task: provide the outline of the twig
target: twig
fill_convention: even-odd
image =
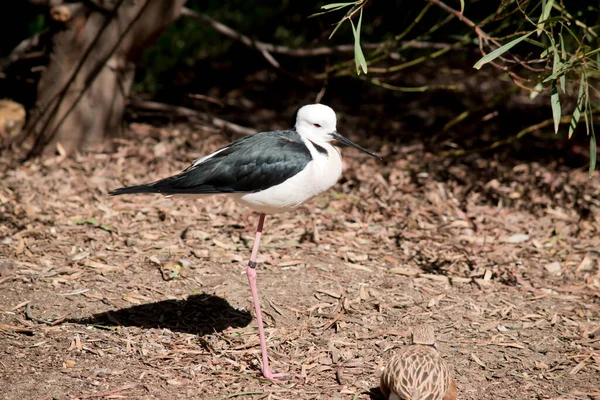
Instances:
[[[233,123],[186,107],[171,105],[157,102],[132,99],[130,103],[130,106],[149,110],[172,113],[184,117],[202,117],[206,118],[215,126],[221,129],[225,129],[240,135],[248,135],[256,133],[256,130]]]
[[[182,10],[181,15],[199,20],[208,25],[218,32],[230,38],[258,51],[294,57],[310,57],[325,56],[340,53],[345,53],[354,52],[354,45],[348,45],[326,46],[311,48],[292,48],[285,46],[253,40],[249,37],[238,32],[228,26],[209,17],[185,7]],[[437,43],[422,41],[401,41],[400,44],[413,48],[444,48],[449,46],[443,43]],[[385,43],[360,44],[364,49],[377,49],[385,46]]]
[[[315,103],[320,103],[326,92],[328,81],[329,80],[325,79],[323,84],[320,90],[317,94],[315,99]]]
[[[99,397],[108,397],[112,396],[117,395],[122,392],[138,388],[144,386],[139,383],[128,383],[118,388],[107,392],[93,393],[85,395],[80,395],[75,398],[79,399]]]
[[[436,5],[447,12],[456,16],[461,21],[473,29],[479,38],[479,50],[484,57],[487,53],[483,49],[483,41],[490,42],[499,47],[501,47],[501,43],[477,26],[473,21],[466,17],[459,11],[447,5],[440,0],[425,0]],[[526,79],[521,77],[515,73],[508,70],[508,67],[500,65],[494,62],[490,62],[491,65],[498,69],[507,73],[515,84],[523,89],[530,91],[535,91],[536,89],[525,86],[519,81],[529,81]],[[516,57],[514,57],[516,63],[528,69],[528,66],[521,60]]]
[[[61,4],[64,2],[61,0],[27,0],[28,3],[35,6],[53,7]]]
[[[26,53],[31,49],[39,45],[40,37],[45,32],[41,32],[37,34],[20,42],[11,52],[7,57],[0,61],[0,71],[2,71],[15,62],[21,59],[26,57]]]
[[[259,394],[263,394],[266,392],[260,391],[247,391],[243,392],[239,392],[230,394],[223,397],[221,397],[217,400],[224,400],[233,398],[241,396],[254,395]]]
[[[368,335],[356,337],[358,338],[355,339],[360,340],[368,340],[376,338],[382,336],[397,336],[408,337],[411,333],[407,330],[403,331],[393,330],[385,330],[377,332]]]
[[[272,50],[265,43],[254,41],[248,37],[217,21],[203,14],[197,12],[186,7],[184,7],[181,12],[181,16],[187,16],[202,21],[220,33],[224,35],[240,42],[249,47],[254,48],[261,52],[267,61],[276,68],[280,68],[279,64],[270,53]]]
[[[447,151],[441,153],[442,157],[452,156],[457,157],[477,153],[493,150],[494,149],[512,143],[526,135],[536,130],[552,125],[555,121],[551,118],[523,129],[513,136],[495,142],[490,145],[484,147],[467,150],[463,149]],[[566,123],[570,122],[571,116],[561,116],[560,123]]]
[[[237,134],[244,135],[250,135],[258,132],[254,129],[242,126],[225,120],[215,117],[210,117],[211,121],[217,128],[226,129]]]
[[[9,332],[22,333],[30,335],[34,334],[35,332],[33,329],[29,328],[20,327],[6,324],[0,324],[0,330],[3,331]]]
[[[224,103],[223,102],[216,98],[210,96],[199,94],[188,94],[188,97],[201,100],[212,103],[218,105],[221,109],[225,107]]]
[[[31,313],[31,303],[29,303],[26,305],[26,309],[25,314],[27,318],[28,319],[38,323],[42,323],[44,324],[51,325],[53,321],[49,320],[46,320],[32,316]]]
[[[404,92],[423,92],[437,90],[460,90],[463,86],[462,84],[436,85],[426,85],[415,87],[402,87],[385,83],[376,78],[368,80],[373,84],[390,90]]]
[[[426,0],[432,3],[441,8],[447,12],[452,14],[456,16],[457,18],[468,26],[474,29],[475,33],[480,37],[501,47],[500,43],[491,37],[474,23],[473,21],[463,15],[460,11],[456,10],[439,0]]]
[[[339,320],[342,318],[345,313],[345,311],[346,310],[342,309],[339,314],[328,323],[323,329],[323,333],[326,331],[332,326]]]

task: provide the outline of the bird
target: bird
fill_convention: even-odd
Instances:
[[[416,325],[412,330],[410,345],[406,348],[394,355],[385,368],[381,377],[380,388],[386,400],[456,400],[457,389],[455,381],[451,376],[448,367],[436,349],[434,328],[428,324]]]
[[[342,160],[340,151],[331,144],[336,141],[381,160],[379,156],[351,141],[337,132],[337,118],[333,109],[323,104],[309,104],[298,108],[294,128],[286,130],[277,130],[262,132],[240,138],[208,155],[197,159],[187,168],[178,174],[150,183],[119,188],[110,192],[112,196],[128,194],[158,193],[167,196],[201,197],[207,195],[225,195],[259,213],[259,217],[250,257],[246,270],[258,324],[262,363],[262,375],[271,381],[286,374],[276,374],[270,369],[257,285],[257,256],[266,214],[280,213],[294,210],[312,198],[327,190],[337,182],[342,172]]]

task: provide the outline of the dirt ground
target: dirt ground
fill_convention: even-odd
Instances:
[[[0,399],[377,399],[380,370],[392,353],[407,343],[407,328],[423,321],[436,326],[439,349],[453,370],[461,399],[600,399],[600,183],[597,172],[591,180],[585,170],[568,168],[558,163],[500,161],[488,155],[474,155],[457,160],[429,153],[418,142],[400,146],[352,138],[381,153],[383,164],[346,148],[343,179],[327,193],[291,213],[267,217],[259,261],[259,283],[273,370],[292,374],[292,379],[280,385],[260,379],[260,350],[245,269],[258,215],[217,196],[194,201],[153,196],[108,197],[107,192],[125,184],[141,183],[164,177],[185,168],[191,160],[218,148],[231,139],[205,128],[180,126],[165,128],[133,123],[131,136],[112,154],[92,153],[72,160],[59,157],[15,166],[14,159],[1,159],[0,202]]]

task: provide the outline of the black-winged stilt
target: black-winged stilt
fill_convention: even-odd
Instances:
[[[297,112],[295,128],[290,130],[263,132],[241,138],[207,156],[198,159],[189,167],[177,175],[148,184],[119,188],[109,193],[113,195],[148,193],[158,193],[169,196],[174,195],[200,196],[210,194],[224,194],[260,213],[258,225],[247,271],[258,324],[263,366],[263,375],[268,379],[276,378],[269,366],[266,343],[256,281],[256,261],[265,215],[293,210],[305,202],[328,189],[335,184],[342,172],[342,160],[338,149],[332,146],[331,141],[336,140],[379,159],[380,157],[343,137],[336,131],[336,114],[330,107],[320,104],[302,106]]]

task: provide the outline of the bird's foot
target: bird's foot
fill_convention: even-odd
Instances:
[[[286,377],[287,377],[290,378],[285,380],[290,380],[292,376],[292,374],[286,373],[273,373],[271,369],[269,368],[263,370],[263,377],[268,380],[274,383],[284,383],[284,381],[277,378]]]

